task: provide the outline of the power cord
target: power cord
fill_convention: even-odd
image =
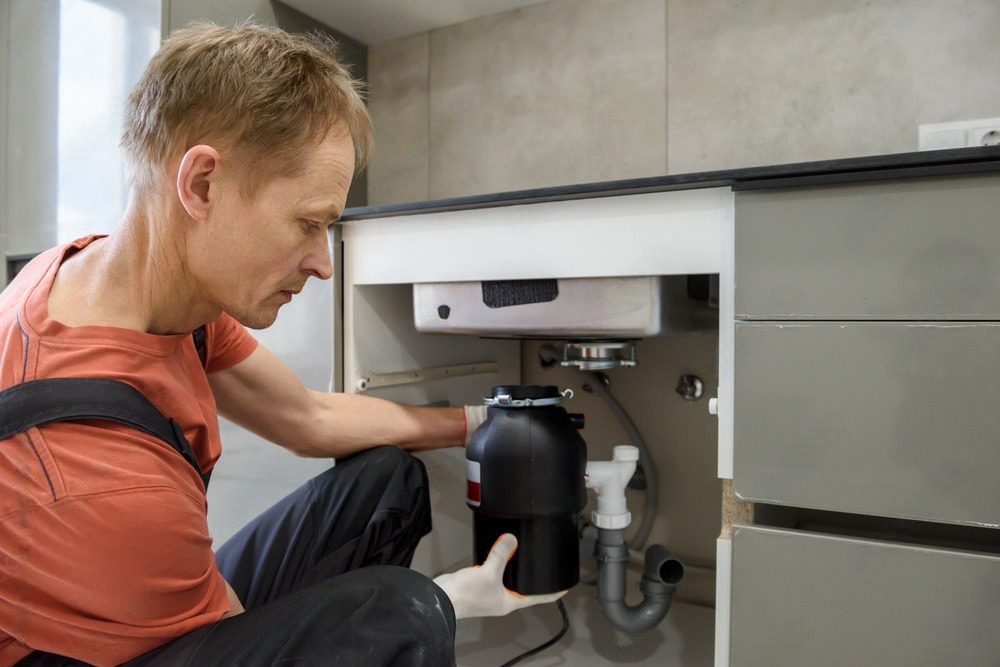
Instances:
[[[502,667],[509,667],[550,647],[562,638],[567,632],[569,628],[569,617],[562,599],[557,599],[556,604],[561,614],[563,623],[562,629],[552,638],[544,643],[519,655],[511,660],[503,664]]]

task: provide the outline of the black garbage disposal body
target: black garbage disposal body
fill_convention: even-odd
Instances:
[[[578,432],[583,426],[583,416],[569,413],[559,404],[564,398],[556,386],[517,386],[494,386],[485,423],[475,432],[467,449],[467,503],[474,512],[474,551],[477,564],[483,562],[497,538],[505,532],[513,533],[520,543],[504,574],[504,583],[507,588],[525,595],[549,593],[569,589],[579,582],[579,541],[575,517],[586,504],[586,443]]]

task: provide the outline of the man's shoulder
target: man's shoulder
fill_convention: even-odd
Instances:
[[[57,267],[67,252],[84,247],[97,237],[89,237],[51,248],[36,255],[25,264],[12,276],[8,276],[8,284],[0,294],[0,328],[6,330],[16,328],[24,329],[30,328],[31,320],[40,316],[38,310],[47,302],[47,298]]]
[[[68,252],[84,248],[101,236],[88,236],[69,243],[56,246],[37,254],[21,266],[14,275],[7,277],[8,283],[0,295],[0,309],[12,301],[16,303],[23,294],[33,289],[54,273],[53,269]]]
[[[45,290],[44,282],[52,267],[66,247],[57,247],[46,251],[38,255],[23,267],[0,294],[0,385],[5,386],[23,381],[26,368],[26,344],[31,328],[29,308],[31,303],[39,301],[33,297],[39,289]]]
[[[14,276],[8,276],[9,282],[0,295],[0,316],[5,323],[23,301],[24,297],[39,285],[43,280],[54,262],[65,251],[65,246],[60,246],[45,251],[37,255],[20,268]]]

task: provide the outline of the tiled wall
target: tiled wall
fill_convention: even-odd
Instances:
[[[913,151],[917,149],[917,126],[922,123],[1000,116],[1000,87],[992,83],[1000,66],[1000,50],[996,47],[1000,21],[1000,4],[994,0],[813,0],[790,2],[785,0],[668,0],[668,118],[668,166],[672,173]]]
[[[476,194],[553,185],[916,150],[918,123],[1000,116],[1000,87],[994,84],[1000,61],[995,37],[1000,31],[1000,3],[993,0],[552,0],[541,4],[370,47],[371,105],[378,133],[376,154],[370,170],[369,203],[374,204]]]
[[[661,0],[555,0],[545,3],[370,47],[371,106],[377,131],[376,153],[370,172],[369,203],[443,197],[658,174],[666,171],[666,40],[666,4]]]

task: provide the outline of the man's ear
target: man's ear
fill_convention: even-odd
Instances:
[[[207,145],[196,145],[188,150],[181,159],[177,175],[176,187],[179,200],[191,218],[198,220],[207,219],[213,201],[217,196],[219,169],[221,162],[221,156],[217,150]]]

